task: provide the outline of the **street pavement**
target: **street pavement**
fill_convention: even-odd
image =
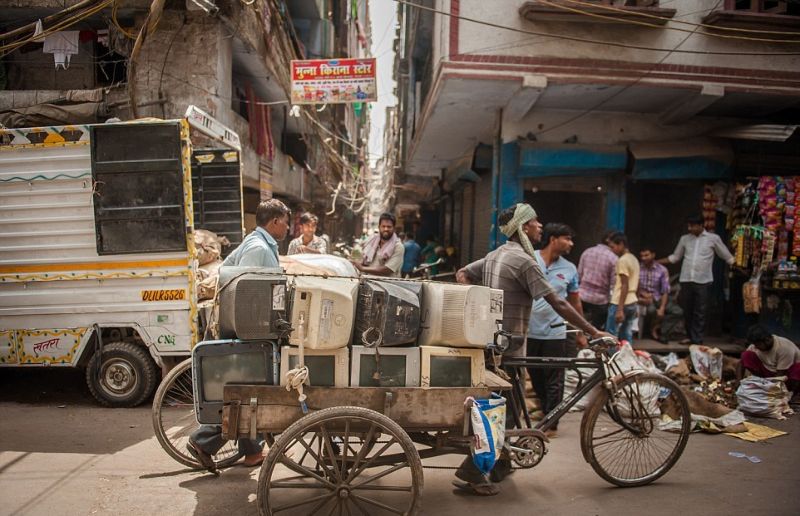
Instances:
[[[1,371],[0,376],[0,514],[53,516],[90,514],[139,515],[257,515],[256,496],[258,468],[236,467],[223,471],[220,477],[186,469],[164,453],[152,433],[149,406],[132,409],[106,409],[95,405],[81,384],[81,375],[75,371]],[[448,456],[426,461],[425,480],[421,514],[442,516],[489,515],[670,515],[800,515],[798,498],[800,453],[796,436],[800,430],[800,414],[785,421],[754,420],[790,434],[762,443],[749,443],[724,435],[693,434],[679,463],[664,477],[648,487],[624,489],[611,486],[598,477],[581,456],[578,437],[580,414],[569,414],[559,426],[559,437],[553,440],[542,463],[534,469],[517,471],[502,483],[499,497],[477,498],[456,493],[450,484],[453,471],[445,468],[456,466],[462,457]],[[732,450],[761,458],[760,464],[727,455]]]

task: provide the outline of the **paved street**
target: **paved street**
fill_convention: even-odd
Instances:
[[[96,407],[82,388],[80,375],[73,371],[3,371],[0,377],[0,514],[31,515],[119,514],[132,515],[173,514],[213,515],[218,514],[256,515],[255,495],[258,470],[237,467],[224,471],[219,478],[182,468],[162,451],[152,433],[149,407],[113,410]],[[800,484],[795,466],[800,460],[796,436],[800,430],[800,415],[786,421],[765,421],[770,426],[792,433],[765,444],[753,444],[722,435],[693,435],[679,464],[664,478],[650,486],[636,489],[618,489],[603,482],[582,459],[578,441],[579,414],[564,420],[546,458],[536,469],[517,471],[503,485],[500,497],[481,499],[455,494],[450,486],[452,470],[426,469],[422,514],[442,516],[472,514],[593,514],[606,515],[754,514],[787,515],[798,513],[796,493]],[[758,464],[728,456],[730,450],[758,456],[764,461]],[[452,466],[460,460],[452,456],[429,461],[425,465]]]

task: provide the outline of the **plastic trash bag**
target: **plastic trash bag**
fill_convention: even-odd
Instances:
[[[786,419],[786,415],[790,415],[795,412],[788,406],[791,395],[784,382],[785,377],[765,378],[751,376],[742,380],[736,394],[739,410],[745,413],[758,416],[774,418],[781,420]]]
[[[470,416],[473,433],[473,441],[471,447],[473,461],[476,467],[484,474],[488,474],[492,469],[499,458],[504,443],[506,419],[506,399],[494,393],[490,399],[482,399],[466,398],[473,402]]]
[[[717,348],[711,348],[706,346],[696,345],[690,345],[690,357],[694,368],[698,375],[706,379],[721,379],[723,367],[723,353]]]
[[[578,368],[577,370],[569,369],[565,370],[564,391],[564,399],[568,398],[578,389],[579,377],[579,372],[583,382],[584,382],[595,372],[595,368]],[[588,393],[574,404],[570,411],[581,411],[585,409],[591,399]],[[582,349],[577,353],[577,358],[587,359],[594,358],[594,351],[587,349]]]

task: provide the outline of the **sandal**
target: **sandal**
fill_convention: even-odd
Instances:
[[[186,446],[187,450],[200,464],[205,469],[213,474],[218,476],[219,472],[213,459],[210,455],[201,449],[197,444],[192,441],[189,441]]]
[[[453,486],[467,493],[478,496],[493,496],[499,494],[500,490],[498,485],[489,482],[485,483],[471,483],[454,480],[452,482]]]

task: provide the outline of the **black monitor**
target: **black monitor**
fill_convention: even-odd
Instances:
[[[195,405],[198,422],[205,424],[222,424],[223,390],[225,385],[236,384],[275,385],[278,373],[279,361],[277,342],[264,341],[219,340],[199,342],[193,349],[192,356],[193,385]]]
[[[289,325],[286,313],[286,279],[281,268],[236,267],[224,266],[220,268],[219,285],[219,332],[221,338],[236,338],[244,340],[267,340],[282,338]]]
[[[364,279],[359,286],[354,342],[358,345],[372,346],[377,340],[381,346],[392,346],[415,343],[420,325],[420,302],[419,293],[421,289],[417,284],[409,282],[408,288],[404,282],[374,279]]]

